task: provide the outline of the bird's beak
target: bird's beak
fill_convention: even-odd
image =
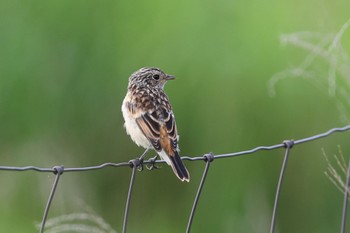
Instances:
[[[175,79],[175,76],[170,75],[166,75],[166,79],[165,77],[166,80],[171,80]]]

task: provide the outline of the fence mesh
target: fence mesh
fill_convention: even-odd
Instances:
[[[261,150],[274,150],[284,148],[284,159],[281,168],[279,179],[277,185],[273,210],[271,220],[270,233],[274,233],[275,231],[277,212],[283,180],[289,156],[292,148],[300,144],[309,142],[330,136],[332,133],[350,131],[350,125],[338,128],[333,128],[325,132],[305,138],[297,140],[286,140],[279,144],[268,146],[259,146],[249,150],[224,154],[216,154],[210,153],[197,157],[184,156],[181,160],[196,161],[205,161],[206,165],[203,171],[202,179],[200,181],[190,214],[186,231],[186,233],[190,233],[192,225],[197,207],[211,163],[217,159],[226,159],[255,153]],[[151,159],[145,161],[141,161],[137,158],[127,162],[113,163],[108,162],[96,166],[82,167],[73,167],[55,166],[51,168],[38,167],[34,166],[17,167],[11,166],[0,166],[0,170],[9,172],[28,171],[33,171],[45,173],[53,173],[55,176],[43,215],[40,226],[39,232],[43,233],[45,229],[45,225],[52,201],[54,200],[54,196],[62,174],[72,172],[86,172],[94,170],[103,169],[107,167],[130,167],[132,171],[130,179],[129,188],[126,201],[125,208],[122,230],[123,233],[127,233],[127,226],[129,210],[135,178],[136,178],[137,170],[142,170],[144,165],[158,163],[166,163],[162,160],[155,161]],[[346,184],[344,190],[344,197],[340,232],[345,233],[347,209],[349,193],[350,177],[350,162],[347,169]]]

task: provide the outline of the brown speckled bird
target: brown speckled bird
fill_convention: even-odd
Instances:
[[[179,151],[178,142],[179,138],[174,115],[168,98],[164,91],[164,87],[167,81],[175,78],[174,76],[168,75],[158,68],[152,67],[146,67],[138,70],[129,77],[128,90],[122,105],[122,111],[125,123],[126,132],[137,145],[145,148],[146,152],[150,149],[154,149],[163,160],[172,167],[173,171],[180,180],[189,182],[190,176],[179,155]]]

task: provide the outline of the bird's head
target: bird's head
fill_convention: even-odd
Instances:
[[[175,79],[175,77],[171,75],[168,75],[158,68],[154,67],[145,67],[138,70],[132,74],[129,78],[129,86],[134,85],[136,85],[140,87],[145,87],[147,86],[155,88],[159,88],[163,89],[167,81],[170,80]]]

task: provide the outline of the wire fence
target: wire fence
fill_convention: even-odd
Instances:
[[[309,137],[297,140],[286,140],[279,144],[268,146],[259,146],[253,149],[249,150],[225,154],[220,154],[216,155],[209,153],[199,157],[192,157],[184,156],[181,160],[196,161],[202,160],[206,162],[202,177],[198,187],[197,191],[189,217],[186,233],[190,232],[198,202],[211,164],[214,160],[234,157],[251,154],[261,150],[273,150],[281,148],[284,148],[284,157],[276,190],[270,228],[270,233],[274,233],[276,228],[276,219],[281,189],[289,155],[292,148],[299,144],[305,143],[327,137],[336,132],[341,132],[350,131],[350,125],[348,125],[343,127],[330,129],[326,132]],[[51,168],[44,168],[33,166],[18,167],[4,166],[0,166],[0,170],[5,171],[27,171],[46,172],[53,173],[55,176],[43,215],[40,227],[39,232],[43,233],[45,229],[45,225],[50,208],[52,202],[61,176],[64,173],[89,171],[101,169],[108,167],[122,167],[129,166],[132,170],[126,202],[122,230],[123,233],[127,233],[127,226],[129,210],[133,188],[137,170],[142,170],[144,165],[159,163],[166,163],[162,160],[155,161],[151,159],[144,161],[136,159],[126,162],[116,163],[104,163],[97,166],[66,168],[63,166],[55,166]],[[340,232],[345,233],[346,220],[350,180],[350,162],[348,163],[346,183],[344,191],[344,197]]]

